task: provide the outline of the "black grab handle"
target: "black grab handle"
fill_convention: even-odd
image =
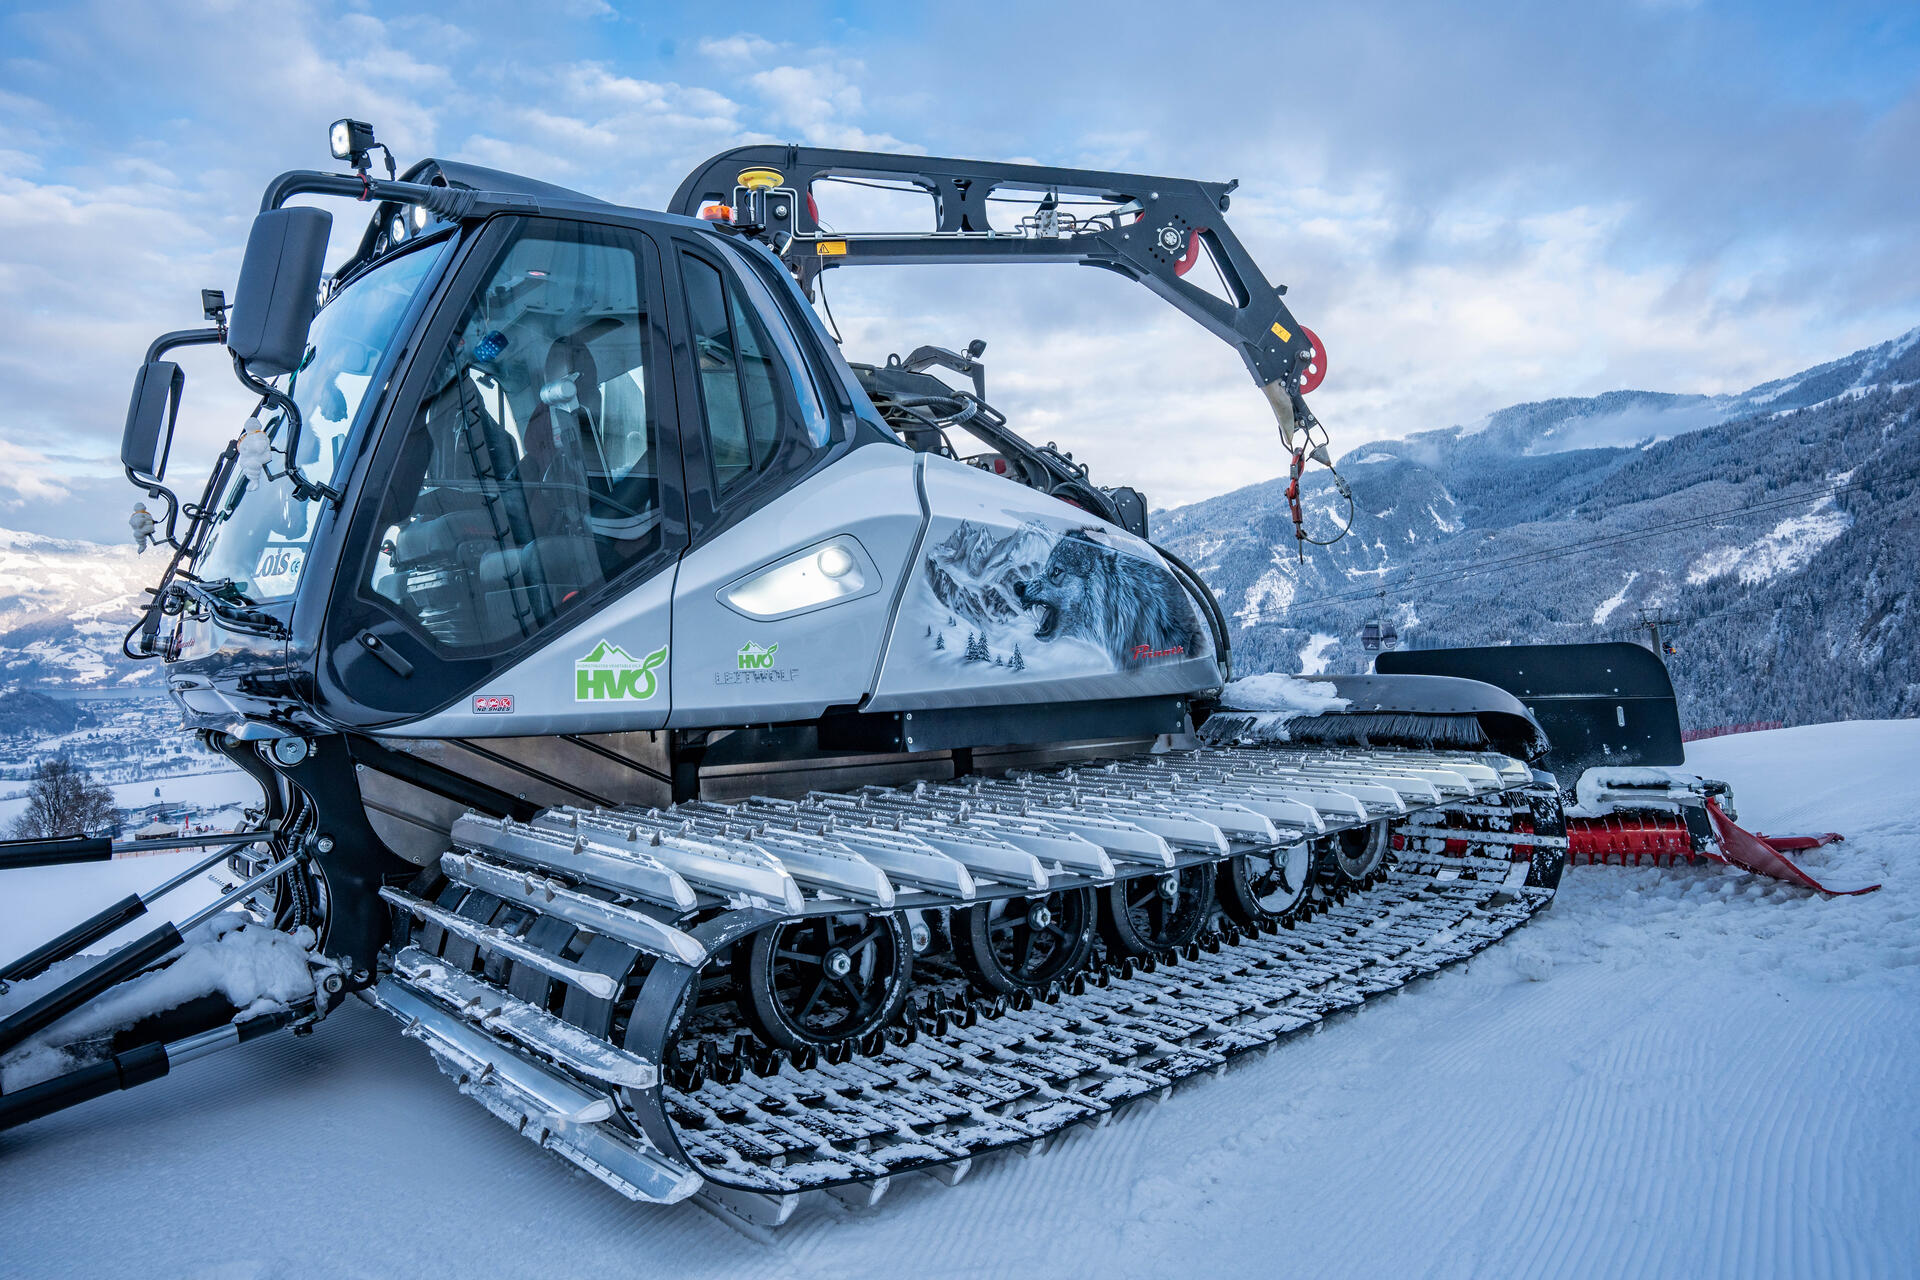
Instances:
[[[73,835],[46,839],[31,839],[0,841],[0,870],[6,870],[111,860],[113,853],[111,838]]]

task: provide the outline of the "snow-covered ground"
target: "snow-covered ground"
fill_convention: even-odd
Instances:
[[[196,813],[261,804],[261,787],[246,774],[231,767],[210,768],[200,772],[111,784],[116,808],[135,809],[159,803],[193,809]],[[9,826],[25,810],[28,800],[23,784],[18,795],[0,799],[0,827]]]
[[[1690,767],[1733,782],[1743,821],[1766,831],[1841,829],[1848,843],[1805,855],[1809,871],[1832,884],[1886,882],[1876,895],[1828,900],[1728,869],[1573,868],[1546,916],[1462,968],[1096,1131],[1073,1133],[1040,1158],[987,1161],[955,1189],[910,1177],[870,1212],[818,1209],[762,1247],[691,1207],[637,1208],[537,1151],[454,1090],[385,1016],[351,1003],[308,1039],[278,1038],[184,1067],[176,1076],[0,1136],[0,1272],[22,1275],[145,1273],[166,1276],[915,1275],[1181,1276],[1920,1275],[1920,917],[1913,833],[1920,825],[1920,721],[1817,726],[1692,743]],[[83,910],[52,911],[44,884],[27,893],[0,875],[0,951],[12,953]],[[117,897],[128,863],[63,873],[101,898]]]

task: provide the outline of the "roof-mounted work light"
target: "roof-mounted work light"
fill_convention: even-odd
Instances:
[[[370,164],[370,152],[377,144],[372,124],[352,119],[341,119],[333,123],[330,129],[330,147],[332,155],[337,159],[348,161],[356,170],[366,170]]]

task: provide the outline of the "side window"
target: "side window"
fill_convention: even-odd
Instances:
[[[771,462],[779,446],[782,410],[771,344],[757,318],[742,306],[738,290],[730,287],[717,268],[703,259],[683,252],[681,263],[715,478],[721,494],[727,494]]]
[[[762,316],[768,317],[770,334],[790,373],[789,381],[799,406],[807,439],[816,448],[826,446],[832,438],[833,430],[811,367],[802,355],[787,317],[781,311],[764,279],[748,264],[739,274],[738,281],[751,305],[758,305]]]
[[[625,230],[529,220],[516,231],[461,314],[391,476],[381,518],[382,538],[366,580],[369,588],[451,650],[486,650],[517,643],[660,547],[662,536],[658,440],[639,237]]]

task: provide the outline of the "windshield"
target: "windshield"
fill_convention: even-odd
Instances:
[[[303,361],[284,389],[301,411],[298,464],[309,481],[331,483],[347,457],[351,431],[373,376],[412,298],[445,251],[446,239],[385,263],[350,284],[315,316]],[[290,595],[298,580],[322,499],[297,500],[284,474],[262,487],[240,477],[231,482],[196,572],[205,581],[231,580],[240,593],[255,602]],[[268,432],[278,445],[286,427],[278,415],[267,422]]]

